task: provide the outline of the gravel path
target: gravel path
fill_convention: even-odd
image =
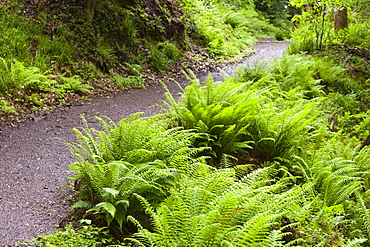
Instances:
[[[69,200],[68,195],[70,191],[66,183],[68,166],[75,161],[64,143],[75,140],[71,131],[73,127],[81,126],[80,115],[84,115],[93,128],[96,123],[93,116],[104,115],[117,121],[133,113],[140,111],[144,112],[148,115],[153,115],[159,113],[164,97],[164,89],[159,85],[143,90],[133,90],[119,93],[110,96],[93,98],[76,106],[53,112],[20,124],[18,126],[0,130],[0,247],[16,246],[19,242],[33,237],[39,234],[45,234],[56,230],[54,226],[59,224],[62,219],[68,215]],[[280,57],[289,45],[285,42],[260,42],[255,47],[256,53],[248,58],[244,64],[253,64],[258,60],[266,60],[272,57]],[[175,83],[168,83],[169,88],[173,92],[179,91]],[[230,74],[236,66],[229,66],[222,69]],[[183,80],[179,83],[187,84]],[[215,76],[220,76],[216,72]]]

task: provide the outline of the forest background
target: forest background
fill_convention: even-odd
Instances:
[[[370,124],[369,109],[369,11],[367,1],[245,1],[163,0],[60,1],[1,1],[0,102],[2,119],[19,121],[30,114],[55,108],[94,95],[135,87],[144,88],[160,78],[177,76],[180,70],[214,67],[221,63],[236,61],[249,53],[259,37],[290,41],[289,54],[269,65],[261,63],[252,68],[240,68],[235,76],[226,76],[224,82],[216,82],[211,77],[202,83],[189,73],[190,82],[178,102],[168,93],[168,107],[164,114],[142,119],[139,113],[118,123],[100,118],[104,130],[89,129],[87,122],[84,128],[74,129],[78,142],[69,144],[78,161],[70,167],[75,173],[77,197],[72,209],[76,211],[74,223],[66,226],[67,231],[39,237],[33,244],[37,246],[103,246],[113,244],[120,246],[367,246],[370,232],[369,163]]]

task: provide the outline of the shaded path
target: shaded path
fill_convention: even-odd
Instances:
[[[84,115],[93,128],[96,123],[93,116],[104,115],[117,121],[131,114],[139,111],[144,112],[148,115],[153,115],[159,113],[165,90],[159,85],[143,90],[134,90],[119,93],[106,97],[97,97],[84,102],[80,105],[25,122],[16,127],[0,130],[0,246],[14,246],[16,242],[31,238],[38,234],[46,234],[54,229],[68,213],[68,190],[65,180],[68,175],[66,171],[74,160],[68,149],[58,137],[68,142],[75,140],[71,131],[73,127],[81,126],[80,115]],[[287,46],[286,42],[263,42],[256,45],[256,54],[248,58],[250,64],[254,64],[258,60],[265,60],[274,57],[278,58],[283,54]],[[173,92],[179,91],[177,86],[173,83],[169,83],[168,87]],[[231,66],[223,69],[229,73],[237,66]],[[186,81],[180,82],[185,85]]]

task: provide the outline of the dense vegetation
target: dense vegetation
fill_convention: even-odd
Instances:
[[[140,88],[151,82],[146,75],[164,77],[171,71],[186,68],[196,69],[198,63],[205,61],[227,60],[238,55],[248,54],[257,37],[283,37],[285,30],[280,22],[274,26],[270,20],[258,13],[253,2],[235,1],[221,1],[217,3],[202,0],[152,1],[119,1],[115,0],[93,1],[62,0],[54,1],[44,0],[38,1],[19,0],[0,2],[0,31],[2,35],[0,39],[0,114],[3,119],[11,117],[16,118],[19,114],[51,109],[79,98],[103,91],[114,91],[134,86]],[[288,24],[289,15],[282,18]],[[268,17],[274,21],[273,16]]]
[[[78,142],[69,144],[78,161],[70,167],[77,173],[79,200],[72,208],[83,210],[87,219],[103,219],[121,246],[360,246],[366,243],[369,236],[368,221],[369,202],[368,193],[369,166],[370,150],[368,146],[360,147],[361,141],[357,137],[362,138],[369,133],[368,128],[368,113],[364,114],[365,120],[350,131],[346,121],[334,126],[329,124],[335,110],[340,108],[341,101],[326,93],[345,95],[335,82],[343,80],[343,69],[326,60],[306,57],[302,55],[286,56],[269,66],[240,69],[237,76],[229,77],[223,82],[216,82],[210,77],[204,84],[193,78],[177,103],[168,92],[169,106],[165,114],[143,119],[139,113],[117,123],[101,118],[102,130],[90,129],[86,123],[85,127],[75,130]],[[347,85],[355,87],[357,83],[347,78]]]
[[[73,1],[55,3],[65,7],[64,15],[47,7],[47,0],[36,9],[23,8],[31,18],[40,21],[31,25],[43,25],[53,34],[40,32],[33,46],[20,46],[9,52],[2,53],[4,95],[2,101],[3,109],[15,110],[9,100],[17,93],[30,92],[36,100],[42,101],[38,92],[63,96],[67,92],[86,92],[93,89],[86,82],[109,73],[105,80],[113,80],[121,86],[133,85],[126,80],[133,80],[140,85],[143,70],[167,68],[181,58],[182,51],[189,51],[195,43],[212,55],[222,57],[235,55],[251,46],[257,37],[270,36],[289,37],[288,22],[294,13],[296,25],[288,55],[269,64],[261,63],[252,68],[240,68],[235,76],[228,77],[222,82],[214,81],[211,77],[202,83],[189,71],[190,84],[177,101],[167,92],[168,104],[163,114],[146,118],[140,112],[116,123],[105,117],[97,117],[101,123],[101,129],[91,129],[86,121],[84,127],[74,129],[78,141],[68,144],[77,160],[70,168],[77,174],[72,179],[79,197],[72,208],[78,212],[80,227],[75,229],[69,224],[64,231],[41,237],[35,242],[35,246],[104,246],[110,244],[120,246],[368,246],[370,237],[370,162],[369,56],[368,8],[363,5],[366,1],[317,1],[313,3],[290,1],[294,8],[283,1],[218,1],[185,0],[174,3],[167,1],[144,1],[143,5],[137,1],[101,1],[94,7],[81,12],[82,7]],[[7,32],[22,30],[20,18],[10,14],[19,8],[3,8],[3,21],[10,27]],[[347,11],[347,26],[340,26],[330,13],[334,11]],[[120,34],[127,38],[106,39],[108,33],[121,27]],[[53,36],[55,43],[46,42],[44,49],[41,36],[46,40]],[[53,67],[53,79],[43,73]],[[106,14],[113,9],[121,9],[120,14]],[[31,36],[21,35],[24,40],[32,40]],[[80,45],[61,45],[73,41]],[[68,15],[72,10],[82,15]],[[18,56],[16,50],[26,48]],[[124,71],[132,77],[122,77]],[[124,27],[114,24],[124,22]]]

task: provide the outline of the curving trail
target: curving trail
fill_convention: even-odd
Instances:
[[[75,161],[68,149],[60,139],[70,142],[74,140],[74,136],[70,129],[81,126],[80,115],[84,116],[93,128],[96,123],[93,116],[104,115],[116,121],[138,111],[145,112],[147,116],[159,113],[164,97],[164,90],[160,84],[144,90],[132,90],[115,94],[110,96],[96,97],[70,108],[52,112],[41,117],[22,123],[15,127],[0,130],[0,247],[13,246],[18,242],[31,238],[39,234],[46,234],[57,229],[54,226],[59,224],[62,219],[68,215],[69,200],[68,195],[69,189],[66,183],[68,166]],[[255,47],[256,53],[248,58],[244,64],[252,65],[258,60],[267,60],[273,57],[280,58],[289,44],[285,42],[260,42]],[[179,91],[177,86],[173,83],[167,83],[169,89],[173,92]],[[232,73],[236,66],[221,68],[228,73]],[[206,71],[200,78],[207,76]],[[186,85],[186,80],[179,82]],[[216,72],[215,77],[220,76]]]

